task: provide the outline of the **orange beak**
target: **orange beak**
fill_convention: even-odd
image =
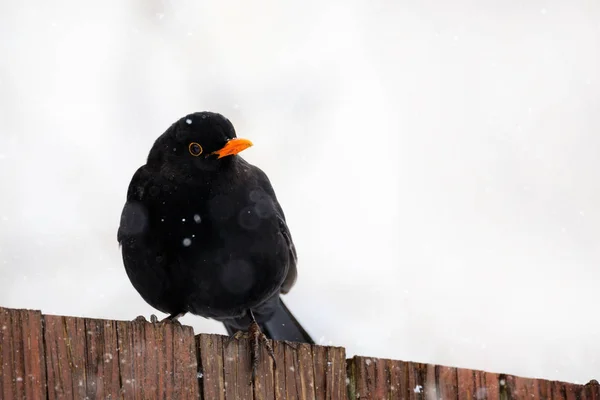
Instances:
[[[228,156],[237,154],[242,151],[252,146],[254,144],[250,140],[238,138],[230,139],[223,148],[212,153],[218,155],[218,159]]]

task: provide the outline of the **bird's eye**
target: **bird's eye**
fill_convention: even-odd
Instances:
[[[192,156],[196,156],[196,157],[202,154],[203,150],[200,144],[199,144],[195,142],[191,142],[189,146],[189,151]]]

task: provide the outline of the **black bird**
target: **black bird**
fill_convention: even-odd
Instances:
[[[268,178],[262,170],[246,162],[238,153],[253,145],[249,140],[237,138],[232,123],[222,115],[210,112],[198,112],[186,116],[175,122],[155,141],[145,164],[136,171],[129,186],[117,236],[121,246],[124,265],[131,283],[149,305],[169,315],[166,319],[174,321],[188,313],[222,321],[230,335],[248,329],[253,343],[253,373],[256,369],[258,341],[262,340],[273,355],[264,333],[272,339],[315,343],[279,298],[290,291],[297,278],[297,254],[284,214]]]

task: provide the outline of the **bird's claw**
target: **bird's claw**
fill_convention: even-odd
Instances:
[[[176,324],[181,325],[181,323],[177,319],[181,316],[179,315],[172,316],[174,315],[172,315],[163,319],[163,320],[159,321],[157,316],[155,314],[151,314],[149,322],[142,314],[134,319],[133,322],[139,322],[146,323],[151,322],[149,323],[156,324],[161,323],[161,324],[170,322]]]
[[[177,320],[173,320],[166,318],[160,321],[161,324],[165,324],[169,323],[178,326],[182,326],[182,324]]]
[[[142,315],[141,315],[137,317],[132,321],[135,322],[148,323],[149,321]],[[152,314],[150,317],[150,323],[152,323],[154,324],[158,322],[158,317],[157,319],[156,315]]]
[[[276,364],[275,357],[273,348],[270,342],[266,336],[261,330],[257,322],[253,321],[249,326],[248,335],[250,336],[251,344],[252,377],[251,384],[255,381],[259,360],[260,343],[262,342],[265,346],[269,355],[273,361],[273,365],[275,368]]]
[[[238,331],[233,335],[224,340],[224,346],[227,347],[235,340],[246,339],[250,339],[251,353],[252,374],[249,384],[252,385],[255,380],[259,362],[260,344],[263,343],[266,348],[269,355],[273,361],[274,368],[276,364],[274,351],[271,343],[266,336],[261,330],[257,322],[253,321],[249,326],[248,331]]]
[[[144,316],[142,315],[138,316],[133,320],[133,322],[144,323],[148,322]]]
[[[176,325],[181,326],[181,323],[179,322],[179,318],[183,317],[185,315],[185,311],[184,313],[172,314],[160,321],[161,323],[162,324],[167,323],[171,323]]]
[[[239,330],[233,335],[224,339],[224,346],[227,347],[235,340],[246,339],[250,338],[248,332],[246,332]]]

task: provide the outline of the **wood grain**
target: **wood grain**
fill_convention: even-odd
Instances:
[[[250,342],[246,339],[231,339],[222,336],[201,334],[197,336],[197,342],[200,364],[202,393],[205,399],[254,399],[259,400],[308,399],[347,399],[345,352],[343,348],[315,346],[301,343],[272,342],[275,355],[275,365],[264,346],[260,345],[259,364],[255,380],[250,385],[251,375]]]
[[[276,364],[271,360],[264,346],[260,346],[259,363],[256,378],[251,382],[250,344],[247,339],[233,340],[221,335],[194,335],[192,328],[171,323],[158,323],[106,320],[43,315],[36,311],[0,308],[0,399],[195,399],[200,398],[222,400],[238,399],[261,400],[302,399],[310,400],[379,399],[507,400],[512,399],[575,400],[600,400],[600,385],[594,380],[582,385],[435,365],[358,356],[346,361],[344,348],[272,341]]]
[[[211,399],[218,400],[225,400],[224,369],[223,356],[223,336],[219,335],[198,335],[196,341],[198,352],[199,376],[201,381],[201,385],[203,389],[203,398],[207,400]]]
[[[518,377],[481,371],[399,361],[364,357],[355,357],[348,361],[348,374],[351,387],[349,388],[350,398],[361,399],[408,399],[507,400],[513,399],[568,400],[600,400],[600,386],[597,381],[592,381],[585,385],[579,385],[562,382]],[[385,370],[383,381],[379,366]]]
[[[177,323],[159,323],[118,321],[116,325],[119,350],[119,360],[121,387],[125,398],[139,399],[158,398],[197,399],[199,394],[195,339],[192,327],[182,326]]]
[[[192,329],[175,324],[153,324],[146,322],[113,321],[55,316],[45,316],[44,340],[47,357],[47,369],[48,399],[66,399],[73,398],[106,399],[128,398],[135,399],[162,398],[195,399],[199,397],[195,351],[195,342]]]
[[[45,355],[43,345],[43,337],[42,316],[39,311],[7,309],[0,307],[0,399],[46,399],[46,385]]]

